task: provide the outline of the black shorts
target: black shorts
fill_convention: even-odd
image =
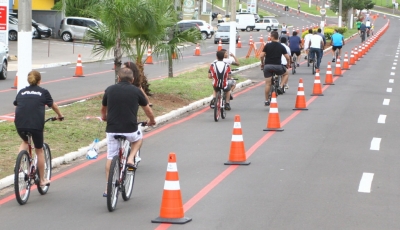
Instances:
[[[227,84],[227,86],[224,90],[223,88],[223,91],[226,92],[230,91],[231,87],[231,84]],[[215,87],[213,86],[215,92],[217,92],[219,89],[219,87]]]
[[[43,148],[43,131],[34,129],[21,129],[17,128],[17,131],[19,135],[24,141],[28,141],[27,135],[22,133],[24,132],[28,132],[32,134],[32,140],[36,149],[40,149]]]
[[[335,51],[336,49],[340,49],[339,50],[343,47],[341,46],[332,46],[332,50]]]
[[[294,54],[296,54],[296,56],[300,56],[301,52],[299,51],[291,51],[291,56],[293,57]]]
[[[274,73],[277,75],[284,75],[282,74],[286,73],[286,67],[282,65],[276,65],[266,64],[265,63],[263,73],[264,71],[264,77],[267,78],[272,77]]]

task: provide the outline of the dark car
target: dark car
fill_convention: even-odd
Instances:
[[[34,38],[38,38],[39,39],[43,37],[45,38],[50,37],[51,37],[52,33],[52,29],[41,23],[37,23],[36,21],[32,19],[32,26],[37,30],[35,31],[34,32]],[[10,13],[9,16],[14,18],[17,22],[18,20],[18,14],[14,13]]]

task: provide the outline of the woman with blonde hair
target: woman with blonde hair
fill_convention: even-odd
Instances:
[[[19,151],[28,150],[28,140],[26,136],[21,133],[26,132],[31,132],[35,150],[38,160],[38,167],[40,178],[40,186],[46,186],[51,182],[44,178],[44,164],[45,162],[43,150],[43,135],[45,115],[45,106],[52,108],[57,115],[57,120],[62,120],[63,116],[60,111],[57,105],[53,100],[48,90],[40,87],[41,79],[41,75],[38,71],[32,70],[28,75],[29,86],[24,88],[19,91],[13,104],[16,106],[14,122],[18,133],[22,140],[23,140],[19,148]]]

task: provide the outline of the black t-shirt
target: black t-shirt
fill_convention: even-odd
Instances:
[[[52,107],[53,105],[53,100],[49,92],[45,89],[39,86],[29,86],[19,91],[13,104],[16,106],[14,123],[17,128],[22,128],[39,130],[43,131],[44,127],[45,113],[45,106]]]
[[[128,82],[120,82],[116,84],[108,87],[105,91],[102,102],[102,106],[107,106],[107,123],[106,132],[111,133],[129,133],[137,131],[137,114],[139,106],[146,106],[148,103],[146,98],[140,89]]]
[[[279,65],[281,64],[281,59],[282,55],[287,54],[286,48],[278,42],[270,42],[272,43],[267,43],[262,51],[266,53],[265,60],[264,64],[268,64]]]

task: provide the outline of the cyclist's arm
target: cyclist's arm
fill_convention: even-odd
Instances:
[[[51,108],[52,108],[53,111],[58,115],[57,119],[59,119],[63,118],[63,116],[60,111],[58,105],[54,102]]]
[[[101,119],[104,121],[108,120],[107,119],[107,106],[102,105],[101,110]]]
[[[266,53],[265,52],[261,52],[260,56],[261,68],[262,69],[263,69],[265,62],[264,64]]]
[[[147,125],[149,126],[153,126],[157,123],[156,122],[151,108],[148,103],[146,106],[141,106],[144,111],[146,115],[149,119],[149,121],[147,121]]]
[[[345,45],[345,41],[343,36],[342,39],[342,44]]]
[[[239,66],[240,64],[237,58],[234,54],[230,53],[230,56],[234,58],[234,62],[230,63],[233,65]]]
[[[285,59],[286,57],[287,63],[287,64],[288,69],[291,63],[290,57],[289,54],[284,54]]]

